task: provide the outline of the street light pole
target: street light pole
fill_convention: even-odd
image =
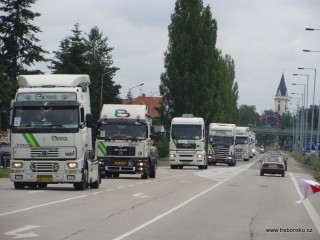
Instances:
[[[306,68],[298,67],[299,70],[314,70],[314,82],[313,95],[312,112],[312,116],[310,134],[310,153],[311,151],[312,146],[313,138],[312,140],[313,136],[313,131],[314,115],[314,106],[315,96],[316,80],[316,70],[318,69],[314,68]]]
[[[304,99],[303,103],[304,109],[303,109],[305,113],[305,117],[304,117],[303,121],[305,125],[305,130],[303,136],[304,143],[303,141],[304,148],[304,152],[306,152],[307,148],[306,150],[307,140],[307,112],[306,108],[307,110],[306,103],[306,84],[302,84],[292,83],[292,85],[298,85],[296,86],[300,85],[304,87]],[[303,127],[303,122],[302,125]]]
[[[300,105],[300,104],[300,98],[298,98],[299,102],[299,106],[300,106],[301,106],[299,111],[300,115],[299,134],[299,152],[302,153],[302,151],[304,144],[302,144],[303,142],[303,129],[304,123],[303,125],[304,119],[303,113],[304,103],[304,94],[302,93],[290,93],[292,94],[301,95],[301,100],[302,104]]]
[[[142,84],[137,85],[128,89],[130,90],[128,91],[130,96],[131,96],[131,90],[134,88],[144,85],[144,83],[140,83]],[[129,104],[132,104],[132,99],[128,99]]]
[[[112,67],[114,68],[110,68],[104,73],[103,74],[101,78],[101,82],[100,97],[100,109],[102,106],[103,90],[104,76],[109,73],[112,72],[114,72],[120,69],[118,68]]]
[[[306,76],[307,78],[307,90],[306,101],[305,122],[305,143],[307,143],[307,140],[308,126],[309,105],[308,100],[309,96],[308,92],[309,84],[309,74],[293,74],[293,76],[300,76],[298,75]],[[310,139],[309,144],[310,147],[312,142],[312,141]]]

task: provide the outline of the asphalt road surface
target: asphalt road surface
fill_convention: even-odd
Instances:
[[[72,185],[50,185],[45,189],[33,189],[15,190],[9,179],[0,179],[0,239],[47,239],[67,240],[131,239],[139,240],[148,239],[178,240],[195,239],[245,239],[288,239],[292,240],[297,239],[313,240],[320,239],[320,195],[314,195],[300,204],[295,203],[301,198],[297,185],[297,179],[301,177],[306,178],[310,177],[306,171],[295,163],[293,159],[289,159],[288,170],[284,178],[279,175],[271,175],[259,176],[259,154],[248,162],[238,161],[235,167],[224,165],[209,166],[208,170],[200,170],[194,167],[172,170],[166,163],[158,167],[156,179],[143,180],[137,175],[122,175],[118,178],[111,178],[103,179],[99,189],[88,189],[84,191],[75,191]]]

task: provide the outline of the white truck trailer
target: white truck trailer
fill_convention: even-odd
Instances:
[[[190,114],[185,114],[180,117],[176,117],[172,119],[170,131],[170,145],[169,160],[171,169],[175,169],[179,168],[181,169],[185,166],[198,166],[199,169],[208,169],[208,163],[205,148],[206,141],[205,140],[205,124],[203,118],[194,117]]]
[[[236,157],[235,153],[236,141],[236,124],[216,123],[209,123],[208,144],[208,149],[207,147],[208,155],[208,163],[212,165],[216,165],[216,163],[222,163],[227,164],[230,166],[236,166]]]
[[[236,159],[239,160],[249,161],[250,156],[249,154],[250,136],[250,128],[248,127],[236,127],[236,143],[237,141],[236,150]]]
[[[10,180],[13,182],[16,189],[22,189],[27,186],[32,187],[45,187],[49,184],[64,183],[73,184],[76,190],[83,190],[89,186],[92,188],[98,188],[100,183],[99,162],[93,158],[92,139],[91,128],[93,123],[90,105],[90,100],[89,89],[90,79],[88,75],[56,75],[22,75],[18,77],[19,88],[13,103],[10,124],[11,153],[10,168]]]
[[[147,107],[143,105],[106,104],[104,104],[101,111],[100,118],[98,122],[98,136],[96,142],[96,158],[101,162],[101,172],[102,176],[111,177],[119,177],[120,174],[140,174],[142,179],[152,178],[156,178],[157,160],[157,153],[156,149],[153,145],[152,134],[153,129],[150,116],[147,113]]]

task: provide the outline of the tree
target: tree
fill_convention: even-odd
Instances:
[[[90,76],[91,84],[90,91],[92,111],[94,119],[98,120],[101,108],[100,103],[120,103],[121,101],[120,97],[119,97],[121,86],[115,83],[112,79],[119,68],[117,68],[112,66],[113,62],[111,52],[114,49],[109,47],[107,43],[108,38],[103,38],[103,33],[101,33],[97,27],[92,28],[86,38],[82,36],[82,32],[80,29],[80,25],[77,23],[72,31],[73,35],[68,37],[61,41],[59,48],[59,51],[54,51],[55,55],[54,59],[58,59],[51,62],[54,73],[77,74],[87,74]],[[101,92],[102,94],[102,102],[101,99]]]
[[[85,58],[86,50],[86,46],[84,40],[82,36],[82,32],[79,28],[79,24],[77,23],[73,26],[75,27],[72,31],[73,35],[66,38],[60,42],[59,51],[54,51],[55,55],[54,59],[58,59],[52,61],[52,69],[54,73],[61,74],[88,74],[88,65]]]
[[[24,67],[33,65],[36,62],[44,61],[46,59],[42,56],[48,52],[46,51],[36,44],[40,40],[34,35],[37,33],[42,31],[39,28],[29,23],[41,15],[29,10],[36,0],[0,0],[0,12],[2,13],[0,17],[0,62],[2,74],[0,84],[0,90],[1,98],[5,98],[5,105],[10,106],[10,99],[12,99],[15,93],[17,86],[16,77],[21,73],[26,71]]]
[[[224,114],[226,101],[233,101],[237,98],[234,91],[237,90],[233,85],[233,79],[234,75],[233,62],[230,57],[222,58],[220,52],[216,49],[217,27],[217,23],[212,17],[211,11],[209,6],[203,8],[203,0],[178,0],[175,5],[175,11],[171,18],[171,23],[168,28],[169,32],[169,42],[164,61],[165,72],[161,74],[160,94],[163,96],[163,102],[160,109],[161,115],[161,119],[165,126],[168,126],[171,119],[176,116],[180,116],[184,113],[192,113],[194,116],[203,117],[207,125],[212,121],[219,119],[222,121],[232,121],[236,115],[236,102],[228,105],[227,114]],[[226,78],[218,79],[222,76],[224,76],[227,72]],[[219,73],[219,67],[224,69]],[[229,116],[229,111],[234,111]],[[222,83],[227,79],[227,83]]]
[[[254,125],[255,126],[259,121],[260,123],[260,117],[258,113],[256,112],[256,108],[254,105],[248,106],[250,105],[241,105],[239,108],[239,116],[238,120],[237,125],[242,126]]]
[[[98,27],[93,27],[87,35],[88,38],[84,40],[86,48],[86,52],[85,56],[89,67],[88,75],[89,73],[92,82],[91,87],[91,94],[92,110],[94,118],[98,120],[101,108],[99,104],[108,103],[121,103],[120,93],[121,85],[117,84],[112,80],[119,68],[113,67],[113,61],[111,53],[114,48],[108,46],[108,37],[103,38],[103,33],[99,31]],[[102,91],[102,100],[101,97],[101,89]]]

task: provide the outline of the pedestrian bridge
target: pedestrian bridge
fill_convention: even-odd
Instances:
[[[257,135],[270,135],[287,136],[291,136],[295,134],[301,135],[300,134],[300,130],[295,129],[291,128],[281,129],[279,128],[266,126],[262,127],[250,126],[250,129]],[[313,132],[313,136],[316,136],[317,134],[317,130],[314,130]],[[308,137],[311,133],[309,129],[307,132]],[[305,130],[303,129],[301,132],[301,134],[305,134]]]

